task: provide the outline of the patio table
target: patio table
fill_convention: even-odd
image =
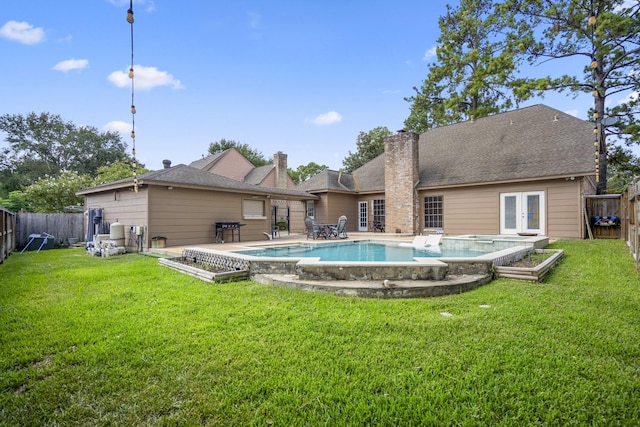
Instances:
[[[322,229],[322,233],[324,238],[330,238],[331,236],[331,231],[332,227],[337,227],[337,224],[317,224],[318,227]]]

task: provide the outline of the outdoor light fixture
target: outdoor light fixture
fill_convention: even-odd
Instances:
[[[597,68],[598,64],[597,60],[594,59],[591,64],[591,68],[593,69]]]
[[[127,11],[127,21],[130,25],[131,55],[131,61],[128,76],[131,80],[131,106],[130,110],[132,115],[132,128],[131,132],[132,144],[132,171],[134,187],[134,191],[138,193],[137,166],[135,158],[136,151],[135,150],[136,143],[135,138],[135,117],[136,111],[134,99],[134,29],[133,22],[134,24],[133,9],[133,0],[130,0],[129,8]]]
[[[588,25],[590,26],[594,26],[596,23],[596,15],[592,12],[589,18],[588,19]]]

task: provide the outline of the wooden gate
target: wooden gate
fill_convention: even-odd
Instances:
[[[622,223],[621,194],[609,194],[603,195],[586,196],[586,208],[590,227],[594,238],[599,239],[618,239],[622,238]]]

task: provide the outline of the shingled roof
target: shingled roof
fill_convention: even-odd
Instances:
[[[189,166],[199,169],[210,169],[213,164],[217,163],[230,149],[225,150],[221,151],[202,158],[202,159],[197,160],[190,163]]]
[[[594,174],[593,125],[585,121],[544,105],[536,105],[520,109],[430,130],[420,136],[419,187],[428,187],[515,181],[572,175],[579,176]]]
[[[276,166],[272,163],[262,166],[256,167],[249,172],[244,178],[244,182],[255,185],[258,185],[262,183],[268,175]]]
[[[530,180],[564,176],[582,176],[594,174],[593,124],[544,105],[540,104],[524,108],[430,130],[419,136],[419,188],[424,188]],[[342,173],[341,181],[348,184],[342,188],[360,193],[385,192],[384,171],[386,158],[384,153],[349,174]],[[337,190],[337,171],[326,171],[301,184],[297,188],[312,192]]]
[[[296,186],[296,189],[310,192],[331,190],[334,191],[340,191],[353,192],[355,189],[352,175],[348,173],[326,169]]]
[[[197,188],[207,190],[226,191],[270,195],[283,198],[305,200],[317,197],[298,189],[279,189],[267,187],[262,187],[242,182],[223,176],[205,171],[184,164],[180,164],[173,167],[151,172],[138,177],[139,185],[163,185],[179,187]],[[83,195],[131,186],[133,181],[130,177],[110,183],[82,190],[76,194]]]

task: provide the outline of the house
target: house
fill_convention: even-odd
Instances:
[[[296,184],[287,172],[287,155],[279,151],[274,154],[273,162],[263,166],[256,167],[235,148],[233,147],[208,156],[193,162],[189,166],[250,184],[265,187],[271,187],[285,189],[293,189]],[[303,203],[294,200],[272,199],[271,206],[274,226],[282,223],[286,229],[298,232],[304,232],[304,217],[305,207]]]
[[[172,167],[166,160],[164,169],[138,176],[138,191],[134,192],[132,179],[124,179],[79,191],[85,198],[85,207],[89,213],[94,209],[101,209],[101,219],[109,223],[118,222],[129,232],[126,236],[126,245],[130,246],[139,239],[142,249],[150,248],[154,238],[163,237],[170,246],[193,245],[215,242],[217,232],[215,223],[228,222],[242,223],[240,230],[233,230],[233,239],[237,241],[266,240],[265,233],[270,234],[275,220],[271,206],[272,200],[279,200],[285,203],[298,201],[302,207],[305,201],[318,197],[297,189],[269,187],[251,184],[195,167],[180,164]],[[230,229],[224,239],[231,240]]]
[[[246,223],[241,229],[242,240],[263,240],[277,222],[286,220],[292,232],[304,232],[304,216],[311,216],[324,223],[335,222],[340,215],[348,216],[347,231],[372,231],[375,225],[384,225],[385,233],[424,234],[442,232],[448,234],[541,234],[558,238],[585,238],[585,198],[596,193],[593,125],[547,106],[536,105],[430,130],[422,135],[401,131],[386,140],[384,153],[351,173],[326,170],[295,186],[286,171],[286,154],[276,152],[273,164],[256,168],[234,148],[204,158],[187,165],[170,166],[167,161],[164,169],[139,176],[139,192],[132,191],[132,179],[126,179],[80,191],[87,209],[103,208],[105,220],[145,230],[142,246],[147,249],[154,236],[166,237],[170,246],[210,243],[216,239],[215,223],[227,221]]]
[[[401,131],[386,140],[384,153],[351,173],[326,170],[299,185],[296,189],[318,196],[318,200],[307,200],[307,212],[323,223],[344,214],[349,217],[348,231],[372,230],[374,224],[384,224],[386,233],[494,234],[542,234],[559,238],[585,238],[585,197],[596,193],[593,125],[570,115],[543,105],[529,107],[433,129],[421,135]]]

